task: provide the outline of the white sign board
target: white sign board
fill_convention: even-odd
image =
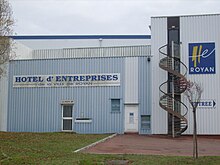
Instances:
[[[73,105],[74,103],[74,101],[72,100],[61,100],[61,104],[66,105]]]
[[[216,106],[216,102],[213,100],[208,100],[210,99],[206,100],[200,100],[200,102],[198,104],[198,108],[215,108]]]
[[[19,75],[13,76],[13,86],[14,88],[27,87],[74,87],[93,86],[120,86],[120,73],[105,73],[101,74],[71,74],[51,75]]]

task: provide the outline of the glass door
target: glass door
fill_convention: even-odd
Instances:
[[[62,105],[62,131],[73,131],[73,105]]]

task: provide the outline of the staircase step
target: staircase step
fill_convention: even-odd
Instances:
[[[170,72],[170,76],[176,81],[172,82],[174,83],[174,86],[173,91],[176,97],[178,95],[179,96],[186,90],[187,86],[187,82],[186,78],[182,77],[185,75],[180,75],[182,74],[178,72],[179,68],[183,71],[181,67],[179,67],[181,65],[184,67],[186,72],[188,70],[184,64],[180,61],[180,58],[175,58],[177,57],[172,58],[171,56],[168,56],[166,52],[162,52],[168,50],[166,49],[167,45],[165,45],[160,48],[159,49],[159,53],[165,58],[160,59],[160,61],[159,66],[163,69],[168,72]],[[167,93],[167,94],[160,97],[160,107],[167,111],[172,115],[173,114],[175,115],[174,122],[174,126],[175,136],[180,136],[187,128],[188,127],[186,119],[181,115],[181,106],[183,106],[186,110],[187,112],[187,108],[181,101],[182,100],[174,100],[175,97],[173,99],[172,97],[172,93]],[[173,69],[173,64],[177,65],[179,66],[174,68],[176,68],[177,69]],[[175,107],[175,111],[173,112],[170,111]],[[173,125],[171,124],[173,123],[168,123],[169,126]],[[180,107],[180,108],[176,109],[177,106]]]

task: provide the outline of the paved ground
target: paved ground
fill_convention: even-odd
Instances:
[[[102,143],[100,143],[82,152],[88,153],[109,154],[136,154],[159,155],[165,155],[186,156],[192,156],[192,151],[193,145],[192,140],[192,136],[183,136],[176,138],[160,135],[156,135],[148,136],[133,134],[126,134],[122,135],[119,135]],[[220,136],[198,136],[198,142],[199,156],[220,156]]]

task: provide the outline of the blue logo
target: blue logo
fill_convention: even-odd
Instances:
[[[216,73],[215,66],[215,43],[211,42],[213,43],[189,43],[189,74],[214,74]]]

